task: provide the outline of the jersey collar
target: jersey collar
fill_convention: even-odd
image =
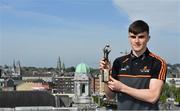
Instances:
[[[139,59],[143,60],[148,56],[150,52],[148,48],[147,48],[145,52],[141,55],[138,57],[136,57],[133,53],[131,49],[130,58],[133,59]]]

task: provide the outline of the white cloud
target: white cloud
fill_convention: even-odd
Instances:
[[[56,23],[60,22],[61,23],[63,19],[60,17],[56,16],[46,13],[42,13],[34,11],[27,10],[21,9],[19,9],[16,7],[15,6],[4,3],[0,3],[0,14],[3,15],[3,18],[14,17],[20,18],[27,21],[29,20],[41,22],[48,23],[50,21]]]
[[[180,39],[180,0],[112,0],[115,7],[119,9],[120,11],[124,11],[128,16],[131,21],[131,22],[135,20],[141,19],[146,21],[150,26],[150,35],[152,36],[150,44],[149,43],[149,48],[153,50],[153,51],[167,60],[167,62],[174,63],[179,63],[180,59],[179,54],[180,56],[180,52],[176,50],[171,50],[174,49],[179,49],[180,47],[180,43],[179,45]]]
[[[156,30],[169,30],[169,29],[179,33],[180,29],[180,1],[178,0],[148,0],[150,1],[144,0],[113,0],[113,2],[117,8],[126,12],[132,21],[139,19],[141,19],[147,21],[150,26],[151,27],[152,27]]]

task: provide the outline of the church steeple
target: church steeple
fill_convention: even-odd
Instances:
[[[15,60],[13,60],[13,69],[15,73],[16,65]]]
[[[59,55],[57,63],[57,69],[60,73],[62,69],[61,64],[61,60]]]
[[[12,71],[13,73],[12,74],[17,76],[21,75],[21,68],[20,61],[17,61],[17,63],[14,59],[13,62]]]
[[[65,65],[63,61],[62,65],[62,69],[61,72],[64,73],[65,69]]]
[[[16,73],[19,75],[21,75],[21,68],[20,61],[17,61]]]

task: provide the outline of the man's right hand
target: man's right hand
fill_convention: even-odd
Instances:
[[[111,69],[111,65],[110,62],[106,61],[104,58],[100,61],[99,65],[99,69],[103,71],[105,69],[109,69],[110,70]]]

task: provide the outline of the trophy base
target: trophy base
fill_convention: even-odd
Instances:
[[[108,82],[109,80],[109,69],[104,69],[103,80],[103,82]]]

